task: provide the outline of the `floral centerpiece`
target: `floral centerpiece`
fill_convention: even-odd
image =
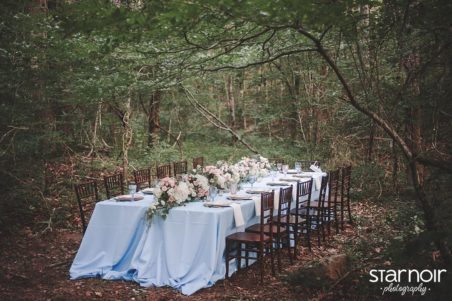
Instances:
[[[203,168],[203,172],[204,174],[207,178],[209,182],[209,185],[217,187],[219,189],[224,189],[226,181],[222,170],[215,166],[211,165]]]
[[[154,191],[154,194],[156,201],[151,204],[147,212],[147,216],[150,221],[154,215],[160,215],[164,220],[167,216],[171,208],[181,206],[189,199],[190,191],[189,186],[184,182],[179,182],[173,178],[165,177],[159,181],[158,185]]]
[[[271,170],[271,165],[267,158],[263,157],[259,155],[251,158],[249,157],[243,157],[240,161],[235,164],[236,169],[240,175],[241,181],[247,181],[250,175],[251,176],[264,177],[268,175],[270,168]]]
[[[256,159],[256,162],[258,166],[258,176],[263,177],[267,176],[272,168],[272,166],[268,159],[259,155],[258,155]]]
[[[203,199],[207,197],[209,190],[209,183],[208,179],[204,176],[200,174],[194,174],[196,175],[189,174],[187,177],[186,183],[187,183],[189,191],[189,195],[188,197],[190,200]]]
[[[241,177],[238,169],[236,166],[225,161],[218,161],[217,164],[218,169],[222,171],[225,182],[225,186],[229,189],[235,185],[236,185],[241,181]]]
[[[234,165],[230,165],[226,172],[225,173],[225,177],[228,184],[235,183],[235,184],[239,183],[241,178],[240,175],[239,171]]]

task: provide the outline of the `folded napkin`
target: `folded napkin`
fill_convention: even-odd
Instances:
[[[302,181],[301,182],[305,181],[309,181],[312,177],[311,175],[305,175],[302,174],[298,175],[293,175],[293,177],[296,177],[298,181]]]
[[[234,212],[234,216],[236,227],[240,227],[244,225],[245,224],[242,212],[240,205],[235,203],[231,203],[230,206],[233,208]]]
[[[119,201],[135,201],[142,200],[144,197],[145,196],[135,193],[132,195],[121,195],[114,197],[114,200]]]
[[[154,188],[146,188],[141,191],[145,194],[153,194],[154,190]]]
[[[320,190],[321,186],[322,174],[317,174],[319,175],[314,175],[312,176],[315,186],[315,190]]]
[[[271,192],[271,190],[270,189],[262,188],[255,188],[253,189],[249,189],[245,191],[246,193],[251,194],[260,194],[266,192]]]
[[[206,207],[211,207],[215,208],[222,207],[228,207],[230,206],[232,202],[228,201],[215,201],[213,202],[205,202],[204,205]]]
[[[280,178],[279,181],[292,182],[296,182],[300,180],[296,178],[295,178]]]
[[[261,214],[261,197],[255,196],[252,198],[255,203],[255,208],[256,216],[260,216]],[[274,210],[278,210],[279,206],[279,193],[276,193],[275,191],[274,200]]]
[[[268,186],[289,186],[292,185],[286,182],[269,182],[265,184]]]
[[[249,195],[242,195],[232,194],[228,196],[227,195],[227,199],[234,200],[250,200],[253,198]]]
[[[279,208],[279,192],[275,192],[274,197],[274,210],[278,210]]]

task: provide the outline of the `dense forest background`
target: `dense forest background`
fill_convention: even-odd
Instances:
[[[130,177],[130,170],[203,155],[210,164],[220,160],[234,160],[257,152],[266,157],[282,157],[291,162],[300,159],[318,159],[327,170],[350,163],[353,167],[353,202],[366,199],[381,204],[389,203],[398,210],[404,235],[400,243],[425,253],[441,251],[441,262],[450,263],[452,207],[452,60],[452,4],[449,0],[341,1],[264,1],[203,0],[187,1],[49,1],[3,0],[0,5],[0,192],[0,232],[5,237],[26,226],[39,234],[54,228],[80,229],[71,185],[87,177],[99,178],[122,168]]]

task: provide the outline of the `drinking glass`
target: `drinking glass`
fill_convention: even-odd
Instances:
[[[157,187],[159,183],[159,179],[155,178],[152,182],[152,186],[155,187]]]
[[[282,172],[282,163],[277,163],[276,167],[277,165],[277,170],[280,172]]]
[[[253,175],[249,177],[249,181],[251,184],[251,188],[253,188],[253,184],[256,182],[257,178],[255,175]]]
[[[275,181],[277,170],[273,169],[272,168],[270,172],[272,179],[272,181]]]
[[[132,181],[130,183],[129,181],[128,189],[128,193],[132,195],[135,193],[136,193],[137,187],[136,183]]]
[[[296,173],[300,173],[302,170],[301,162],[295,162],[295,170],[298,172]]]
[[[131,196],[131,200],[133,203],[134,199],[134,193],[135,195],[137,188],[137,184],[136,186],[135,182],[130,182],[128,186],[128,191]]]
[[[230,188],[230,194],[236,194],[237,192],[237,185],[238,187],[237,183],[230,183],[229,190]]]
[[[286,176],[289,168],[289,166],[285,164],[285,165],[282,166],[282,170],[285,177]]]
[[[217,196],[218,192],[218,188],[214,186],[210,186],[209,189],[209,196],[211,200],[211,201],[215,201],[215,197]]]

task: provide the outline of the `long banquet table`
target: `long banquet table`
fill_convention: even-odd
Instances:
[[[246,227],[258,222],[254,200],[239,201],[245,225],[236,228],[233,207],[213,208],[204,207],[202,202],[193,202],[181,207],[172,208],[166,220],[158,216],[154,217],[151,222],[147,221],[145,215],[147,209],[154,199],[153,195],[145,195],[143,200],[132,202],[118,202],[112,199],[97,203],[85,234],[70,270],[70,279],[97,277],[111,280],[115,279],[132,280],[145,287],[158,286],[170,286],[179,290],[186,295],[191,295],[199,289],[212,286],[217,280],[224,279],[226,270],[224,257],[225,237],[233,232],[242,231]],[[265,184],[273,179],[267,177],[254,184],[255,188],[262,187],[274,189],[277,194],[280,187],[269,187]],[[234,273],[236,269],[234,262],[230,262],[230,274]],[[318,189],[313,184],[313,198],[318,197]],[[218,200],[226,199],[227,193],[218,198]]]

